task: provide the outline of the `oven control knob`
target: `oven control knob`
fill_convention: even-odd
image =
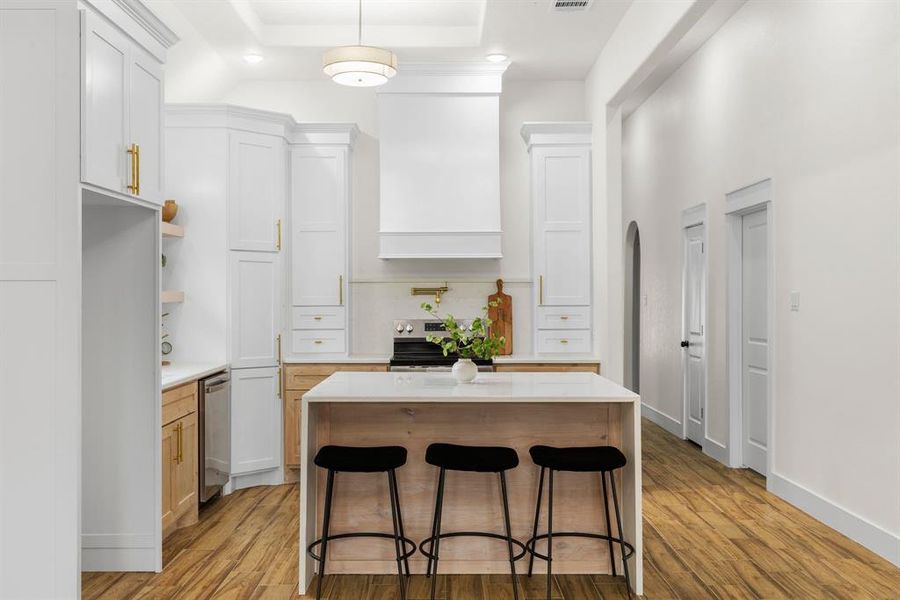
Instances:
[[[407,324],[405,329],[408,334],[410,334],[413,332],[414,328],[412,324]]]
[[[396,327],[396,331],[399,333],[402,333],[404,328],[402,323],[398,323]]]

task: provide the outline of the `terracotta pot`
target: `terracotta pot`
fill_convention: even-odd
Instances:
[[[176,215],[178,210],[178,206],[175,200],[165,200],[164,205],[162,208],[162,221],[169,223],[174,219]]]

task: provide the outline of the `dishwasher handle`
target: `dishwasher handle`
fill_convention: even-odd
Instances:
[[[212,393],[221,389],[228,383],[230,382],[230,378],[228,376],[209,382],[205,382],[204,387],[205,394]]]

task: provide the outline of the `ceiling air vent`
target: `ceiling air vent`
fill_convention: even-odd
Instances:
[[[551,0],[551,10],[558,11],[582,11],[588,9],[594,0]]]

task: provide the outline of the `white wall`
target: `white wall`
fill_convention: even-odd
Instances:
[[[287,113],[300,122],[345,121],[358,123],[361,132],[353,151],[352,229],[353,250],[351,292],[353,296],[353,353],[389,355],[391,351],[390,325],[393,318],[424,317],[417,305],[426,298],[409,296],[409,287],[448,280],[452,289],[445,297],[443,308],[461,315],[467,315],[480,308],[495,289],[494,280],[499,276],[508,282],[505,291],[513,296],[516,355],[531,353],[530,300],[530,210],[528,154],[518,131],[524,121],[584,120],[584,84],[577,81],[507,81],[500,99],[500,154],[501,218],[504,258],[499,260],[384,261],[378,259],[379,181],[377,114],[376,94],[373,90],[341,87],[329,81],[285,81],[281,82],[243,82],[222,97],[209,100]]]
[[[623,224],[637,220],[641,235],[643,292],[649,299],[642,315],[640,388],[643,402],[681,421],[681,281],[682,265],[681,210],[704,201],[708,208],[708,426],[710,438],[728,444],[728,405],[726,367],[726,246],[725,193],[769,177],[774,185],[775,323],[774,355],[775,388],[770,488],[894,561],[900,563],[900,344],[900,79],[900,5],[894,2],[822,3],[748,2],[692,57],[624,122],[623,134]],[[789,293],[801,294],[800,312],[789,311]]]
[[[586,108],[592,127],[594,261],[596,276],[594,308],[595,335],[599,342],[598,349],[604,375],[622,383],[624,375],[624,269],[623,246],[624,227],[621,214],[621,104],[665,58],[711,4],[711,0],[638,0],[631,5],[597,59],[586,80]]]

